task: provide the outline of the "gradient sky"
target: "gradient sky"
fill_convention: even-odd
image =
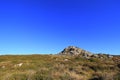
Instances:
[[[103,52],[101,53],[115,54],[120,55],[120,1],[118,0],[0,0],[0,54],[24,54],[53,53],[57,53],[64,49],[66,47],[70,45],[76,46],[87,50],[96,53]]]

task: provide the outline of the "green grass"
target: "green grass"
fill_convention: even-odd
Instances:
[[[119,80],[120,78],[119,73],[120,69],[115,62],[111,59],[102,59],[96,58],[86,59],[81,57],[75,56],[69,56],[51,55],[7,55],[5,56],[0,56],[0,80],[93,80],[96,78],[100,78],[97,80],[109,80],[108,76],[109,77],[114,80]],[[22,64],[20,67],[19,64],[22,63]]]

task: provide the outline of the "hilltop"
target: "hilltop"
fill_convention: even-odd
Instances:
[[[86,56],[84,55],[88,56],[91,56],[92,54],[92,53],[80,48],[73,46],[68,46],[68,47],[64,49],[64,50],[59,53],[59,54],[64,55],[79,55]]]
[[[112,55],[104,54],[100,53],[102,54],[95,54],[91,52],[85,50],[74,46],[68,46],[68,47],[64,49],[64,50],[57,54],[62,55],[66,55],[77,56],[87,58],[94,58],[92,57],[97,58],[112,58],[113,56]]]
[[[90,52],[80,48],[72,46],[70,46],[66,48],[57,55],[6,55],[0,56],[0,80],[120,80],[120,57],[118,56],[108,57],[108,55],[102,54],[94,54]],[[93,57],[96,55],[97,55],[97,57]]]

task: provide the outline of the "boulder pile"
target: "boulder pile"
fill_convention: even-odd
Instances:
[[[92,58],[90,57],[99,58],[111,58],[113,56],[109,55],[100,53],[101,54],[94,54],[90,52],[80,48],[74,46],[70,46],[64,49],[64,50],[59,53],[59,55],[68,55],[75,56],[79,56],[87,58]]]

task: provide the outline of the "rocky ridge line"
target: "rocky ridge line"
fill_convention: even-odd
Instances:
[[[80,48],[73,46],[68,46],[68,47],[64,49],[64,50],[57,54],[62,55],[68,55],[75,56],[79,56],[87,58],[92,58],[90,57],[99,58],[112,58],[113,56],[106,54],[95,54]]]

